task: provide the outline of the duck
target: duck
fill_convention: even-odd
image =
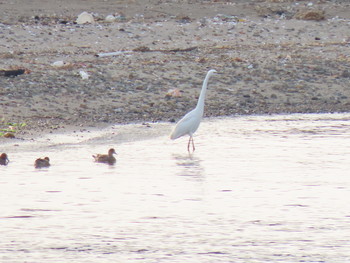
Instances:
[[[110,148],[112,149],[109,149],[108,154],[102,154],[92,155],[92,156],[95,160],[95,162],[103,163],[107,163],[112,165],[113,164],[116,162],[116,158],[112,155],[115,154],[117,154],[114,148]]]
[[[8,157],[6,153],[2,153],[0,156],[0,165],[6,165],[10,162],[9,161]]]
[[[49,157],[43,157],[45,158],[40,158],[36,159],[34,164],[35,168],[39,168],[48,167],[50,166],[50,161]]]

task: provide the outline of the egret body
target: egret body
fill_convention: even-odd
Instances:
[[[200,94],[196,107],[191,111],[186,114],[176,125],[170,136],[172,140],[176,139],[185,135],[189,135],[190,136],[187,149],[190,151],[190,145],[192,141],[192,149],[194,152],[195,148],[193,139],[193,135],[199,127],[204,111],[204,105],[206,92],[209,79],[217,70],[213,70],[209,70],[203,82],[202,88]]]

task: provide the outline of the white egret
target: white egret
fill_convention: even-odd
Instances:
[[[209,79],[217,70],[212,69],[208,71],[208,72],[203,82],[202,88],[200,94],[196,107],[191,111],[186,114],[176,125],[170,136],[172,140],[176,139],[185,135],[190,135],[187,148],[190,152],[190,145],[192,141],[192,149],[194,152],[195,148],[193,139],[193,135],[199,127],[204,111],[204,105],[206,92]]]

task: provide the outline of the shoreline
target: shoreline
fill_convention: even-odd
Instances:
[[[47,153],[53,150],[65,149],[78,146],[89,147],[93,149],[101,148],[101,152],[107,148],[114,148],[120,145],[158,138],[159,144],[174,144],[181,143],[181,140],[171,141],[169,134],[176,124],[160,122],[158,123],[147,123],[117,124],[100,127],[86,127],[84,128],[72,126],[58,130],[38,133],[33,136],[29,134],[25,134],[13,139],[0,138],[0,143],[2,144],[1,151],[12,155],[16,155],[25,152]],[[313,113],[311,114],[299,113],[293,114],[250,115],[239,115],[228,117],[214,117],[204,118],[195,136],[201,136],[202,140],[206,138],[205,129],[201,131],[201,126],[216,125],[212,122],[219,124],[218,129],[222,129],[222,124],[226,122],[234,121],[243,125],[233,128],[239,130],[245,129],[245,125],[249,125],[252,121],[258,123],[262,121],[285,122],[291,123],[297,122],[294,132],[286,134],[284,130],[276,130],[272,134],[280,133],[284,137],[292,136],[296,133],[304,133],[309,134],[310,131],[304,128],[310,121],[317,122],[328,123],[329,125],[320,126],[319,132],[313,132],[316,137],[322,136],[325,130],[331,131],[335,128],[334,121],[350,121],[350,113]],[[271,134],[271,131],[265,134],[264,129],[260,129],[260,126],[256,126],[256,131],[260,131],[264,135]],[[185,136],[182,141],[187,143],[188,138]]]
[[[105,124],[85,127],[69,125],[68,126],[53,130],[50,129],[38,132],[32,129],[23,132],[19,132],[17,137],[11,139],[0,137],[0,141],[3,145],[2,149],[16,149],[17,146],[21,146],[31,144],[30,148],[44,146],[78,144],[84,142],[88,144],[88,140],[101,138],[105,141],[113,137],[112,144],[125,143],[141,140],[145,140],[156,137],[168,136],[170,141],[170,137],[171,130],[175,127],[176,123],[166,122],[135,122],[120,124]],[[227,116],[204,117],[201,122],[222,121],[226,119],[255,119],[268,118],[279,120],[283,117],[285,121],[296,119],[300,120],[309,118],[316,119],[320,116],[320,119],[350,119],[350,112],[329,112],[323,113],[285,113],[263,114],[237,115]],[[20,150],[14,150],[15,153]]]

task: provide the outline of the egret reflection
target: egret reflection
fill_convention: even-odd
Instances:
[[[178,154],[174,154],[173,157],[176,162],[176,165],[181,169],[177,170],[177,175],[182,176],[188,176],[197,179],[203,179],[205,172],[204,174],[204,169],[202,165],[202,160],[198,157],[193,154],[189,153],[190,154],[182,154],[184,155]]]

